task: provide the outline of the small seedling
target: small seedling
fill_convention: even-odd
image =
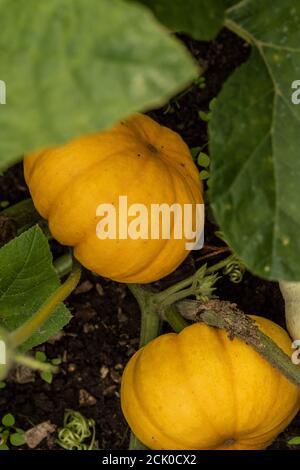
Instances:
[[[0,450],[10,450],[8,443],[15,447],[22,446],[25,442],[24,436],[24,432],[22,429],[15,426],[15,417],[10,413],[8,413],[3,416],[1,420],[0,431]]]
[[[40,362],[44,364],[48,364],[53,366],[57,366],[61,364],[61,358],[56,358],[49,360],[44,352],[40,351],[37,351],[35,355],[35,359]],[[44,370],[40,372],[40,374],[41,378],[46,382],[50,384],[52,383],[53,378],[53,374],[51,370]]]
[[[200,172],[200,178],[203,180],[208,180],[210,175],[209,170],[210,162],[210,158],[207,154],[202,151],[203,147],[195,147],[191,149],[191,153],[194,160],[195,161],[196,161],[198,166],[203,168]]]
[[[201,120],[205,122],[209,122],[211,118],[213,110],[216,104],[216,98],[214,98],[210,101],[209,106],[209,110],[208,112],[202,111],[202,110],[198,112],[198,114]]]
[[[193,83],[201,90],[206,88],[206,83],[205,78],[204,76],[200,76],[196,78]]]
[[[202,152],[200,152],[197,159],[197,163],[199,167],[203,167],[204,169],[200,171],[200,178],[203,180],[208,180],[210,176],[209,170],[208,170],[210,163],[210,158],[206,153]]]

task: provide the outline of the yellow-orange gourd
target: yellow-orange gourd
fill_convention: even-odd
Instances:
[[[151,449],[224,450],[242,449],[247,450],[266,448],[279,433],[288,425],[299,409],[299,389],[290,382],[249,346],[236,338],[231,341],[224,330],[215,329],[204,324],[197,323],[184,329],[180,334],[167,334],[160,336],[138,351],[130,360],[125,369],[122,381],[121,394],[122,409],[126,419],[138,439]],[[291,341],[286,332],[273,322],[261,317],[253,317],[262,331],[271,337],[287,354],[291,354]]]
[[[83,265],[101,275],[122,282],[146,283],[162,278],[174,270],[187,257],[186,238],[176,239],[171,235],[171,239],[101,239],[96,236],[96,229],[99,218],[96,214],[97,207],[101,204],[113,204],[118,215],[119,196],[128,196],[128,206],[138,203],[145,205],[149,210],[150,218],[150,204],[190,204],[203,203],[201,185],[198,172],[187,146],[179,135],[144,115],[137,114],[108,130],[96,133],[76,139],[65,145],[29,154],[24,161],[24,173],[35,207],[42,216],[48,220],[51,233],[60,243],[74,247],[74,254]]]

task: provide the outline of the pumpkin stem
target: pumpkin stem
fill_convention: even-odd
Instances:
[[[189,326],[189,325],[179,313],[175,305],[172,305],[167,308],[164,313],[164,316],[166,320],[172,328],[174,332],[178,333],[184,329],[185,327]]]
[[[144,288],[137,284],[128,284],[128,289],[132,292],[138,303],[140,308],[141,314],[140,348],[144,346],[153,339],[157,337],[160,331],[161,323],[161,319],[157,312],[153,302],[153,297],[155,294],[151,293],[151,291]]]
[[[300,388],[300,368],[292,362],[291,357],[284,353],[280,347],[269,337],[263,333],[252,319],[237,308],[236,305],[226,301],[213,300],[205,303],[191,300],[187,300],[178,304],[178,307],[183,317],[187,311],[187,318],[192,319],[192,311],[194,316],[194,321],[201,321],[210,326],[225,329],[228,333],[230,338],[238,337],[261,355],[284,375],[289,380]]]
[[[55,260],[53,264],[56,272],[59,277],[61,278],[66,275],[70,273],[72,269],[74,260],[72,254],[71,250],[67,253],[66,253]]]
[[[140,348],[144,346],[159,335],[160,330],[161,326],[161,319],[153,305],[153,295],[150,290],[144,288],[137,284],[128,284],[128,287],[136,299],[139,305],[141,313],[141,322],[140,339],[139,346]],[[130,439],[129,450],[142,450],[147,449],[137,438],[131,431]]]
[[[28,228],[41,221],[42,219],[36,210],[33,203],[32,199],[29,198],[9,207],[5,209],[0,212],[0,218],[6,218],[10,223],[14,225],[15,232],[14,235],[19,234]],[[4,239],[3,243],[7,241]]]

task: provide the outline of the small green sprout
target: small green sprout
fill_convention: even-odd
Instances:
[[[194,160],[195,161],[196,161],[198,166],[203,168],[200,172],[200,176],[201,180],[208,180],[210,176],[209,170],[210,162],[210,158],[207,154],[202,151],[203,147],[194,147],[192,148],[191,149],[191,153]]]
[[[208,112],[202,111],[202,110],[198,112],[199,117],[202,121],[207,122],[209,122],[211,118],[213,110],[214,110],[216,103],[216,98],[214,98],[210,101],[209,106],[209,110]]]
[[[200,76],[195,79],[194,79],[193,83],[197,86],[198,86],[200,90],[205,89],[206,87],[206,83],[205,78],[204,76]]]
[[[15,417],[11,413],[7,413],[2,417],[0,427],[0,450],[10,450],[8,443],[15,447],[22,446],[25,442],[23,429],[19,428],[15,426]]]
[[[56,358],[49,360],[44,352],[38,350],[35,354],[35,359],[40,362],[44,364],[48,364],[53,366],[57,366],[61,364],[61,358]],[[51,370],[51,369],[47,370],[40,371],[40,375],[43,380],[48,383],[51,384],[53,379],[53,374]]]

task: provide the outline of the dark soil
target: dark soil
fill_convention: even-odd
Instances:
[[[139,323],[139,312],[135,301],[125,286],[101,278],[85,270],[80,285],[68,300],[68,305],[74,316],[61,337],[38,348],[46,353],[48,358],[63,358],[61,372],[55,376],[51,385],[42,380],[37,372],[28,383],[16,383],[16,372],[10,378],[5,389],[0,391],[0,416],[8,412],[14,413],[18,426],[27,429],[44,421],[49,420],[58,426],[62,425],[65,410],[71,408],[95,420],[99,449],[127,449],[129,432],[120,410],[119,390],[122,371],[128,359],[138,347]],[[237,66],[246,60],[249,54],[249,47],[236,36],[223,30],[216,40],[210,43],[197,42],[183,36],[182,39],[198,61],[204,72],[206,83],[204,90],[195,84],[164,108],[150,113],[155,119],[180,133],[190,147],[200,146],[207,151],[207,124],[199,119],[198,110],[207,111],[211,100],[220,90],[224,82]],[[246,273],[241,284],[233,284],[226,277],[219,281],[217,294],[220,298],[235,302],[246,313],[263,315],[283,325],[283,301],[277,284],[263,281]],[[17,165],[0,178],[0,201],[7,201],[11,204],[27,197],[28,193],[23,178],[21,165]],[[196,252],[171,276],[157,285],[166,285],[195,271],[200,254]],[[293,449],[286,444],[289,438],[300,434],[300,415],[272,445],[272,449]],[[215,226],[209,221],[206,231],[206,244],[223,244],[214,235]],[[56,449],[57,445],[53,436],[43,441],[39,449]],[[63,249],[54,243],[54,256],[59,255]]]

